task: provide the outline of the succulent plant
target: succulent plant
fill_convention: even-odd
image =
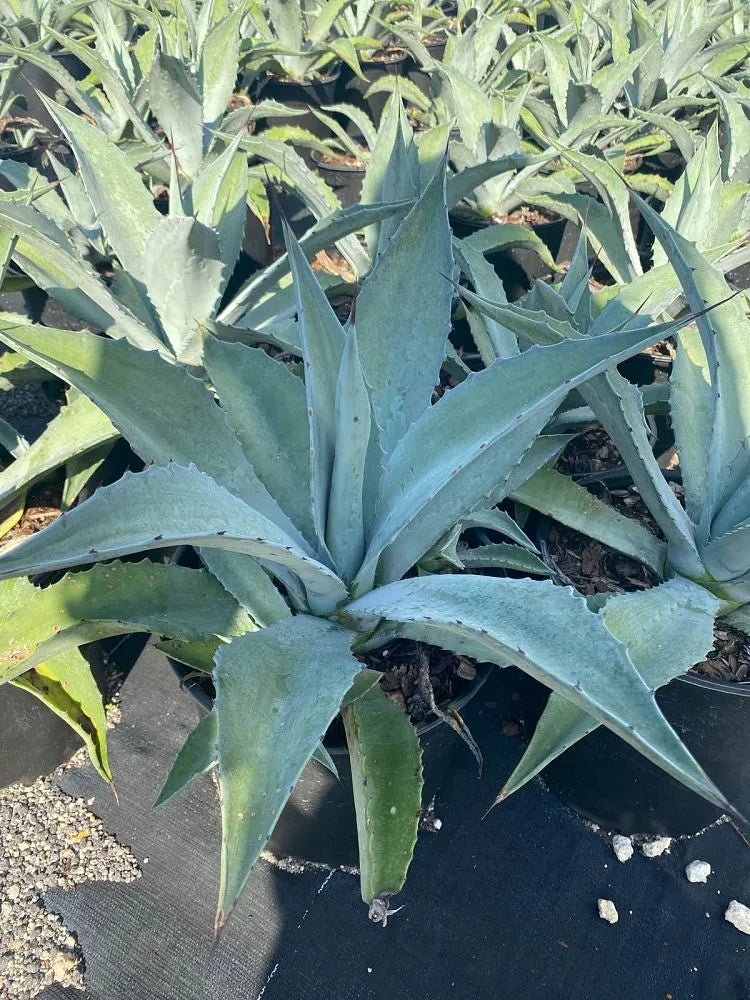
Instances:
[[[514,493],[515,499],[647,565],[692,607],[701,607],[711,626],[717,615],[743,631],[750,631],[750,552],[745,545],[750,515],[750,467],[745,436],[748,377],[747,346],[750,324],[743,299],[733,297],[711,254],[703,253],[670,223],[680,221],[677,204],[688,210],[683,193],[660,214],[634,195],[667,263],[651,271],[604,304],[589,291],[590,272],[583,241],[569,272],[557,290],[538,282],[522,305],[488,304],[467,291],[475,306],[506,327],[525,328],[524,343],[549,343],[567,339],[595,341],[608,330],[649,322],[675,301],[675,276],[682,297],[697,318],[677,334],[677,358],[670,382],[669,405],[685,495],[684,508],[666,482],[648,443],[640,392],[612,370],[580,387],[579,392],[616,446],[665,541],[659,540],[638,521],[625,517],[552,468],[541,470]],[[662,652],[649,663],[637,661],[647,643],[660,644],[666,589],[662,585],[640,594],[606,600],[602,613],[617,635],[621,613],[648,618],[641,649],[633,655],[645,680],[654,690],[691,668],[713,645],[712,627],[707,626]],[[504,789],[503,798],[521,785],[597,725],[563,696],[553,695],[526,754]],[[703,215],[694,232],[706,223]]]
[[[248,8],[244,32],[246,39],[244,66],[247,80],[251,81],[269,72],[293,81],[304,81],[327,75],[340,60],[359,72],[358,48],[344,30],[343,14],[353,0],[332,0],[306,5],[284,0],[270,0],[264,4],[251,4]]]
[[[746,155],[750,134],[740,128],[738,122],[735,132],[736,142],[721,154],[717,129],[714,125],[703,138],[680,136],[687,160],[686,166],[674,185],[663,183],[653,188],[651,194],[664,202],[664,216],[687,238],[692,240],[718,264],[728,270],[738,251],[742,257],[748,226],[746,214],[750,189],[745,181]],[[558,190],[551,187],[534,195],[534,203],[584,226],[595,252],[617,283],[628,283],[642,276],[644,269],[636,238],[637,218],[631,211],[628,191],[630,178],[622,176],[614,162],[556,144],[562,156],[587,182],[589,193],[581,190]],[[661,266],[666,260],[658,246],[654,253],[654,263]]]
[[[145,326],[108,300],[124,335],[112,338],[35,326],[13,314],[0,317],[0,340],[73,386],[113,423],[148,467],[103,488],[34,537],[0,555],[3,599],[13,608],[0,633],[0,680],[28,684],[100,736],[93,708],[79,710],[91,689],[67,691],[65,657],[89,639],[139,629],[182,641],[182,655],[197,668],[214,669],[215,713],[192,734],[176,763],[165,797],[218,760],[223,828],[218,928],[225,922],[296,780],[335,714],[342,712],[355,775],[363,896],[374,919],[386,920],[389,897],[403,886],[417,830],[421,782],[417,732],[354,653],[404,636],[503,666],[513,661],[605,724],[695,790],[730,809],[671,730],[630,657],[628,629],[616,632],[572,590],[544,582],[467,574],[405,576],[461,524],[488,521],[517,543],[507,555],[530,553],[528,540],[496,505],[533,475],[561,446],[560,436],[541,433],[572,388],[606,377],[612,366],[676,325],[611,329],[600,337],[573,338],[498,360],[431,403],[447,347],[454,267],[442,156],[416,182],[420,195],[397,227],[382,219],[370,239],[375,261],[356,295],[356,315],[342,327],[291,231],[287,235],[303,377],[262,350],[206,335],[199,345],[174,332],[137,343]],[[148,236],[133,217],[121,231],[101,215],[108,241],[128,245],[134,279],[149,282]],[[152,562],[122,563],[119,558],[179,544],[195,545],[206,569],[192,570]],[[369,180],[386,188],[403,175],[398,132],[388,159]],[[93,564],[42,589],[23,578]],[[16,246],[29,246],[28,230],[4,206],[3,222],[23,230]],[[176,281],[169,300],[191,302],[186,284]],[[185,216],[182,225],[207,242],[202,225]]]

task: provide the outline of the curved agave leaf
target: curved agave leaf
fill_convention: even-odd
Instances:
[[[336,424],[334,457],[327,517],[326,542],[340,576],[347,582],[353,580],[363,558],[365,541],[364,498],[367,453],[371,434],[371,410],[368,388],[365,382],[358,354],[355,328],[351,327],[348,331],[337,382],[335,408]]]
[[[204,716],[187,738],[177,755],[167,778],[154,804],[154,808],[159,807],[182,792],[199,777],[212,769],[219,762],[216,747],[216,712],[211,712]],[[319,762],[338,778],[338,771],[329,753],[321,742],[313,752],[310,759]],[[164,647],[168,644],[161,644],[160,648]]]
[[[129,119],[137,136],[145,143],[152,144],[154,140],[154,134],[134,104],[126,87],[117,70],[113,70],[104,59],[99,58],[93,46],[86,45],[69,34],[65,35],[48,26],[47,32],[60,46],[80,59],[100,80],[117,105]],[[72,89],[67,83],[59,60],[52,58],[53,66],[47,70],[53,78],[58,79],[71,101],[80,106],[83,89],[75,80]],[[86,107],[81,109],[104,124],[110,124],[108,119],[96,102],[88,102]],[[24,59],[29,57],[28,50],[24,50]]]
[[[76,393],[48,425],[40,436],[10,465],[0,472],[0,509],[37,482],[72,458],[93,450],[103,444],[113,442],[120,435],[104,413],[83,394]]]
[[[214,768],[217,763],[216,739],[217,725],[215,711],[206,714],[188,736],[179,751],[162,788],[154,804],[154,808],[161,806],[183,791],[199,777]]]
[[[552,575],[552,570],[536,555],[520,546],[508,543],[491,543],[471,548],[465,547],[457,549],[457,558],[463,568],[468,570],[481,569],[507,569],[526,574],[548,576]]]
[[[513,153],[494,159],[489,159],[473,166],[467,167],[448,179],[446,191],[447,203],[449,209],[456,207],[461,200],[471,194],[475,189],[489,180],[501,174],[522,169],[528,166],[541,165],[554,157],[557,153],[547,153],[536,156],[520,153]]]
[[[580,391],[618,448],[643,498],[669,543],[671,560],[674,566],[687,575],[701,575],[701,566],[694,538],[694,529],[684,510],[666,482],[652,450],[643,413],[643,401],[639,390],[612,369],[581,385]],[[549,343],[564,338],[580,339],[581,333],[568,322],[551,318],[544,313],[531,312],[503,303],[487,303],[463,288],[461,295],[490,315],[514,324],[515,330],[533,342]],[[649,326],[650,317],[631,316],[630,330],[650,330],[654,341],[677,332],[689,321],[685,318],[662,324]],[[595,337],[589,336],[590,344],[604,334],[604,329]]]
[[[703,658],[713,645],[714,618],[720,603],[703,588],[682,579],[674,579],[648,591],[610,596],[600,614],[610,632],[627,647],[629,656],[648,686],[654,691],[681,674]],[[497,801],[501,801],[520,788],[564,751],[598,727],[598,722],[561,694],[553,691],[526,751],[501,791]],[[649,621],[649,629],[643,629],[644,618]]]
[[[677,121],[673,117],[649,111],[636,107],[634,109],[634,114],[667,133],[672,139],[677,147],[683,159],[686,163],[692,158],[695,152],[695,140],[689,128]]]
[[[143,461],[164,465],[171,461],[184,465],[193,464],[276,523],[304,548],[307,544],[289,519],[269,495],[248,462],[227,417],[201,382],[176,365],[170,364],[155,354],[136,349],[123,341],[112,341],[83,331],[71,332],[30,324],[22,317],[0,313],[0,339],[83,392],[107,414]],[[167,409],[171,419],[163,419]]]
[[[12,425],[2,418],[0,418],[0,446],[16,459],[20,459],[29,448],[28,442]],[[3,475],[0,471],[0,484],[2,481]]]
[[[79,651],[73,647],[38,665],[33,669],[12,681],[15,686],[32,694],[66,722],[83,740],[92,764],[105,781],[111,782],[106,736],[107,724],[101,695],[88,663]]]
[[[206,572],[143,560],[139,562],[117,562],[66,575],[58,582],[44,588],[36,587],[24,578],[0,582],[0,596],[5,617],[0,629],[0,684],[12,679],[32,667],[50,660],[65,650],[96,638],[136,631],[154,632],[188,641],[203,639],[209,635],[228,637],[250,630],[254,625],[233,598]]]
[[[488,317],[477,310],[468,308],[467,312],[472,334],[485,366],[491,364],[497,357],[512,357],[520,352],[515,334],[508,326]],[[467,240],[453,239],[453,245],[459,266],[473,285],[476,295],[496,301],[506,301],[504,286],[492,266],[484,257],[482,252]],[[489,343],[484,345],[480,342],[484,337]],[[477,328],[477,322],[482,326]]]
[[[139,474],[127,473],[115,484],[100,489],[87,501],[63,515],[44,530],[10,551],[0,554],[0,578],[44,572],[174,545],[188,544],[245,553],[290,569],[304,582],[312,608],[319,613],[330,612],[346,595],[346,589],[333,572],[313,559],[276,525],[194,467],[154,466]]]
[[[217,651],[214,679],[216,690],[217,744],[222,805],[222,841],[221,884],[215,930],[222,929],[302,770],[337,711],[361,665],[350,653],[352,634],[326,620],[300,615],[235,640]]]
[[[717,237],[720,225],[722,193],[725,187],[722,181],[720,152],[717,127],[713,126],[685,167],[660,213],[663,220],[700,249],[714,245],[721,241]],[[668,258],[663,246],[657,241],[653,250],[653,264],[657,267],[667,262]]]
[[[148,269],[143,255],[146,242],[156,228],[160,217],[141,175],[131,166],[125,153],[102,131],[80,117],[48,99],[44,103],[67,137],[75,154],[85,189],[96,217],[115,253],[126,270],[136,278],[148,277]]]
[[[222,290],[230,278],[240,253],[244,234],[248,207],[248,171],[246,154],[238,148],[241,140],[241,132],[217,158],[205,160],[190,189],[189,196],[192,210],[199,222],[217,232],[221,256],[224,266]]]
[[[344,331],[288,225],[284,221],[284,235],[293,276],[297,305],[299,335],[302,347],[305,374],[304,383],[309,423],[309,447],[311,496],[313,521],[321,547],[325,545],[325,536],[328,504],[336,441],[336,388],[345,341]]]
[[[361,200],[370,203],[409,201],[417,198],[420,190],[419,165],[418,153],[400,96],[401,80],[396,76],[396,91],[384,110],[363,181]],[[368,227],[365,231],[365,239],[373,262],[384,249],[401,222],[400,217],[390,217]]]
[[[240,42],[240,25],[245,13],[243,6],[239,7],[213,26],[206,34],[200,49],[199,77],[203,111],[203,120],[208,128],[219,123],[227,108],[237,79]]]
[[[207,568],[250,615],[254,623],[259,627],[265,627],[289,616],[291,611],[266,570],[256,560],[245,555],[216,549],[200,549],[201,560]],[[284,577],[284,583],[288,587],[290,582]]]
[[[162,51],[157,51],[151,65],[147,86],[149,106],[157,119],[179,163],[182,172],[191,177],[196,175],[207,150],[211,136],[204,122],[202,101],[195,82],[183,60]]]
[[[708,494],[707,477],[713,418],[713,395],[706,356],[697,327],[691,325],[681,331],[677,340],[677,354],[669,380],[671,387],[669,402],[669,411],[679,457],[686,510],[693,523],[698,524],[703,516]]]
[[[514,358],[498,360],[482,372],[472,375],[423,414],[399,444],[387,464],[381,481],[382,511],[370,537],[366,556],[356,582],[359,593],[370,588],[376,569],[379,583],[400,578],[465,513],[491,497],[496,504],[510,487],[509,475],[570,390],[659,338],[643,331],[623,331],[596,338],[570,340],[545,348],[533,347]]]
[[[230,419],[246,455],[268,492],[286,512],[315,550],[317,540],[312,516],[310,490],[310,440],[304,382],[280,362],[274,360],[262,350],[238,343],[232,344],[208,337],[204,349],[204,361],[208,375]]]
[[[370,392],[374,423],[377,429],[379,447],[386,460],[409,427],[430,407],[432,394],[445,356],[450,323],[451,284],[448,279],[453,271],[451,236],[445,200],[445,169],[441,166],[389,242],[387,253],[381,254],[357,295],[355,324],[362,371]]]
[[[29,206],[13,204],[0,198],[0,225],[19,237],[13,256],[21,268],[66,309],[114,337],[124,337],[140,348],[169,354],[167,346],[127,308],[119,302],[96,273],[73,252],[63,233],[45,216]]]
[[[668,773],[721,808],[734,812],[667,723],[655,702],[653,694],[628,656],[627,649],[605,626],[603,618],[588,610],[584,598],[569,588],[557,587],[548,582],[471,576],[443,575],[404,580],[378,589],[356,600],[340,613],[344,621],[355,621],[362,629],[383,619],[398,626],[398,633],[411,638],[413,626],[421,636],[431,634],[434,643],[456,651],[464,651],[467,640],[474,649],[484,649],[482,659],[504,665],[511,661],[608,727]]]
[[[316,222],[299,240],[299,246],[307,259],[311,259],[317,252],[330,246],[344,237],[393,215],[403,215],[412,207],[413,201],[390,204],[357,205],[337,210]],[[218,316],[218,321],[224,324],[239,323],[250,307],[248,303],[257,301],[266,292],[275,286],[290,270],[289,255],[285,254],[246,283]]]
[[[224,263],[217,233],[193,218],[186,216],[161,217],[146,242],[141,259],[145,274],[144,283],[149,299],[157,311],[162,328],[178,361],[197,367],[201,365],[203,341],[201,326],[212,317],[220,299],[224,272]],[[165,256],[164,247],[169,247],[169,254]]]
[[[625,554],[647,566],[659,575],[663,574],[667,546],[640,521],[626,517],[594,496],[567,476],[550,469],[542,469],[513,492],[512,497],[530,507]]]
[[[750,402],[746,389],[750,382],[750,355],[746,349],[750,324],[740,299],[730,299],[730,291],[722,275],[686,240],[677,233],[643,200],[633,195],[642,214],[664,249],[680,281],[690,308],[699,314],[696,318],[708,364],[708,372],[713,395],[713,428],[708,457],[706,505],[698,529],[699,542],[705,542],[711,534],[721,534],[734,526],[722,511],[725,504],[750,476],[750,450],[747,443],[750,430]],[[717,306],[709,312],[705,312],[705,304]]]
[[[370,916],[385,923],[389,898],[403,888],[417,837],[421,808],[422,774],[421,749],[415,727],[402,709],[385,695],[379,685],[374,685],[362,696],[341,710],[350,756],[359,845],[361,895],[364,902],[370,905]]]
[[[85,452],[73,456],[65,462],[65,477],[60,504],[61,511],[65,511],[72,507],[83,489],[111,452],[114,443],[109,441],[104,444]]]

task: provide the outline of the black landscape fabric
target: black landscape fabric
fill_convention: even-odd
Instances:
[[[218,884],[219,820],[215,789],[209,776],[199,780],[187,793],[158,812],[150,809],[179,745],[197,720],[195,705],[180,690],[165,660],[149,648],[124,684],[121,722],[111,736],[111,758],[120,801],[119,807],[89,767],[64,773],[60,783],[67,793],[94,799],[92,808],[121,843],[130,847],[142,866],[143,878],[128,884],[87,883],[73,892],[55,891],[46,900],[79,936],[85,958],[88,995],[93,1000],[472,1000],[669,1000],[748,1000],[750,996],[750,940],[722,919],[730,899],[750,902],[750,851],[727,824],[712,828],[699,837],[674,843],[670,854],[649,860],[638,853],[624,865],[616,860],[606,838],[590,829],[535,782],[481,819],[522,750],[519,737],[502,734],[502,721],[513,716],[507,677],[489,681],[464,715],[486,756],[482,780],[468,750],[457,740],[436,807],[441,831],[421,834],[407,886],[397,901],[405,907],[382,928],[368,922],[355,877],[313,869],[296,875],[260,862],[217,947],[213,947],[212,928]],[[706,885],[687,883],[684,866],[695,858],[709,862],[714,870]],[[598,897],[613,899],[621,917],[611,926],[596,915]],[[76,991],[51,988],[42,995],[47,1000],[76,1000]]]

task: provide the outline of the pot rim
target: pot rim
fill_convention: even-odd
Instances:
[[[312,149],[310,155],[317,168],[324,171],[357,174],[364,174],[367,167],[363,164],[357,166],[349,164],[336,164],[326,163],[321,160],[322,155],[317,149]]]
[[[366,59],[364,58],[360,60],[361,65],[367,67],[379,67],[397,65],[405,61],[410,55],[408,50],[399,46],[387,46],[387,45],[373,51],[387,52],[395,54],[395,58],[383,59]]]
[[[337,64],[335,69],[327,75],[311,79],[297,80],[289,78],[285,78],[270,72],[266,72],[263,81],[263,89],[271,82],[284,86],[294,87],[294,86],[311,89],[319,85],[325,85],[336,82],[339,78],[341,73],[341,65]],[[262,89],[258,96],[262,98]]]
[[[718,694],[733,695],[741,697],[750,697],[750,681],[726,681],[703,677],[701,675],[686,673],[673,678],[673,680],[709,690]]]
[[[449,212],[449,218],[455,219],[456,221],[474,228],[479,231],[495,225],[503,225],[507,224],[524,226],[522,223],[502,223],[490,218],[486,218],[469,212],[465,213],[451,209]],[[534,230],[557,226],[568,221],[564,216],[556,216],[545,221],[532,223],[525,227]]]

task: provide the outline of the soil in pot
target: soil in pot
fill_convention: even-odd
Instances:
[[[670,339],[654,344],[618,365],[618,371],[632,383],[638,385],[647,385],[656,382],[662,382],[669,378],[676,355],[674,342]]]
[[[604,727],[600,727],[547,766],[541,777],[556,795],[588,819],[606,829],[629,834],[659,834],[673,836],[696,833],[721,816],[719,810],[677,782]],[[750,809],[750,759],[746,753],[750,734],[750,684],[742,681],[750,667],[750,647],[743,635],[717,623],[715,648],[705,661],[656,692],[656,699],[667,719],[724,794],[742,813]],[[547,535],[546,552],[567,580],[585,594],[645,589],[658,582],[649,570],[602,545],[561,526],[552,525]],[[548,692],[530,679],[524,682],[523,698],[525,723],[531,732],[546,703]],[[643,513],[642,502],[634,490],[613,490],[611,498],[623,513]]]
[[[350,154],[344,154],[338,155],[321,153],[316,150],[311,150],[311,156],[312,162],[323,179],[335,192],[341,204],[345,208],[359,203],[366,167],[365,163]]]
[[[385,47],[368,58],[360,61],[362,77],[358,76],[348,67],[343,67],[339,82],[339,100],[351,104],[366,111],[377,127],[389,96],[387,92],[376,93],[366,99],[365,95],[372,84],[385,75],[405,75],[408,67],[408,54],[402,49],[389,47]],[[353,123],[347,128],[356,128]]]
[[[315,760],[308,763],[279,819],[266,849],[276,859],[354,868],[358,863],[358,845],[349,760],[342,725],[337,718],[326,735],[325,744],[338,770],[338,778]],[[433,715],[420,673],[424,676],[424,655],[426,650],[429,682],[436,702],[457,712],[473,697],[487,678],[491,668],[477,668],[470,662],[435,647],[419,647],[408,640],[399,640],[366,658],[367,665],[382,672],[382,684],[388,696],[407,708],[417,726],[426,755],[446,763],[430,768],[425,780],[423,803],[428,803],[435,794],[439,778],[454,755],[464,753],[471,762],[470,752],[455,732]],[[203,711],[211,709],[213,693],[210,678],[192,673],[183,665],[169,660],[185,687],[197,700]]]

